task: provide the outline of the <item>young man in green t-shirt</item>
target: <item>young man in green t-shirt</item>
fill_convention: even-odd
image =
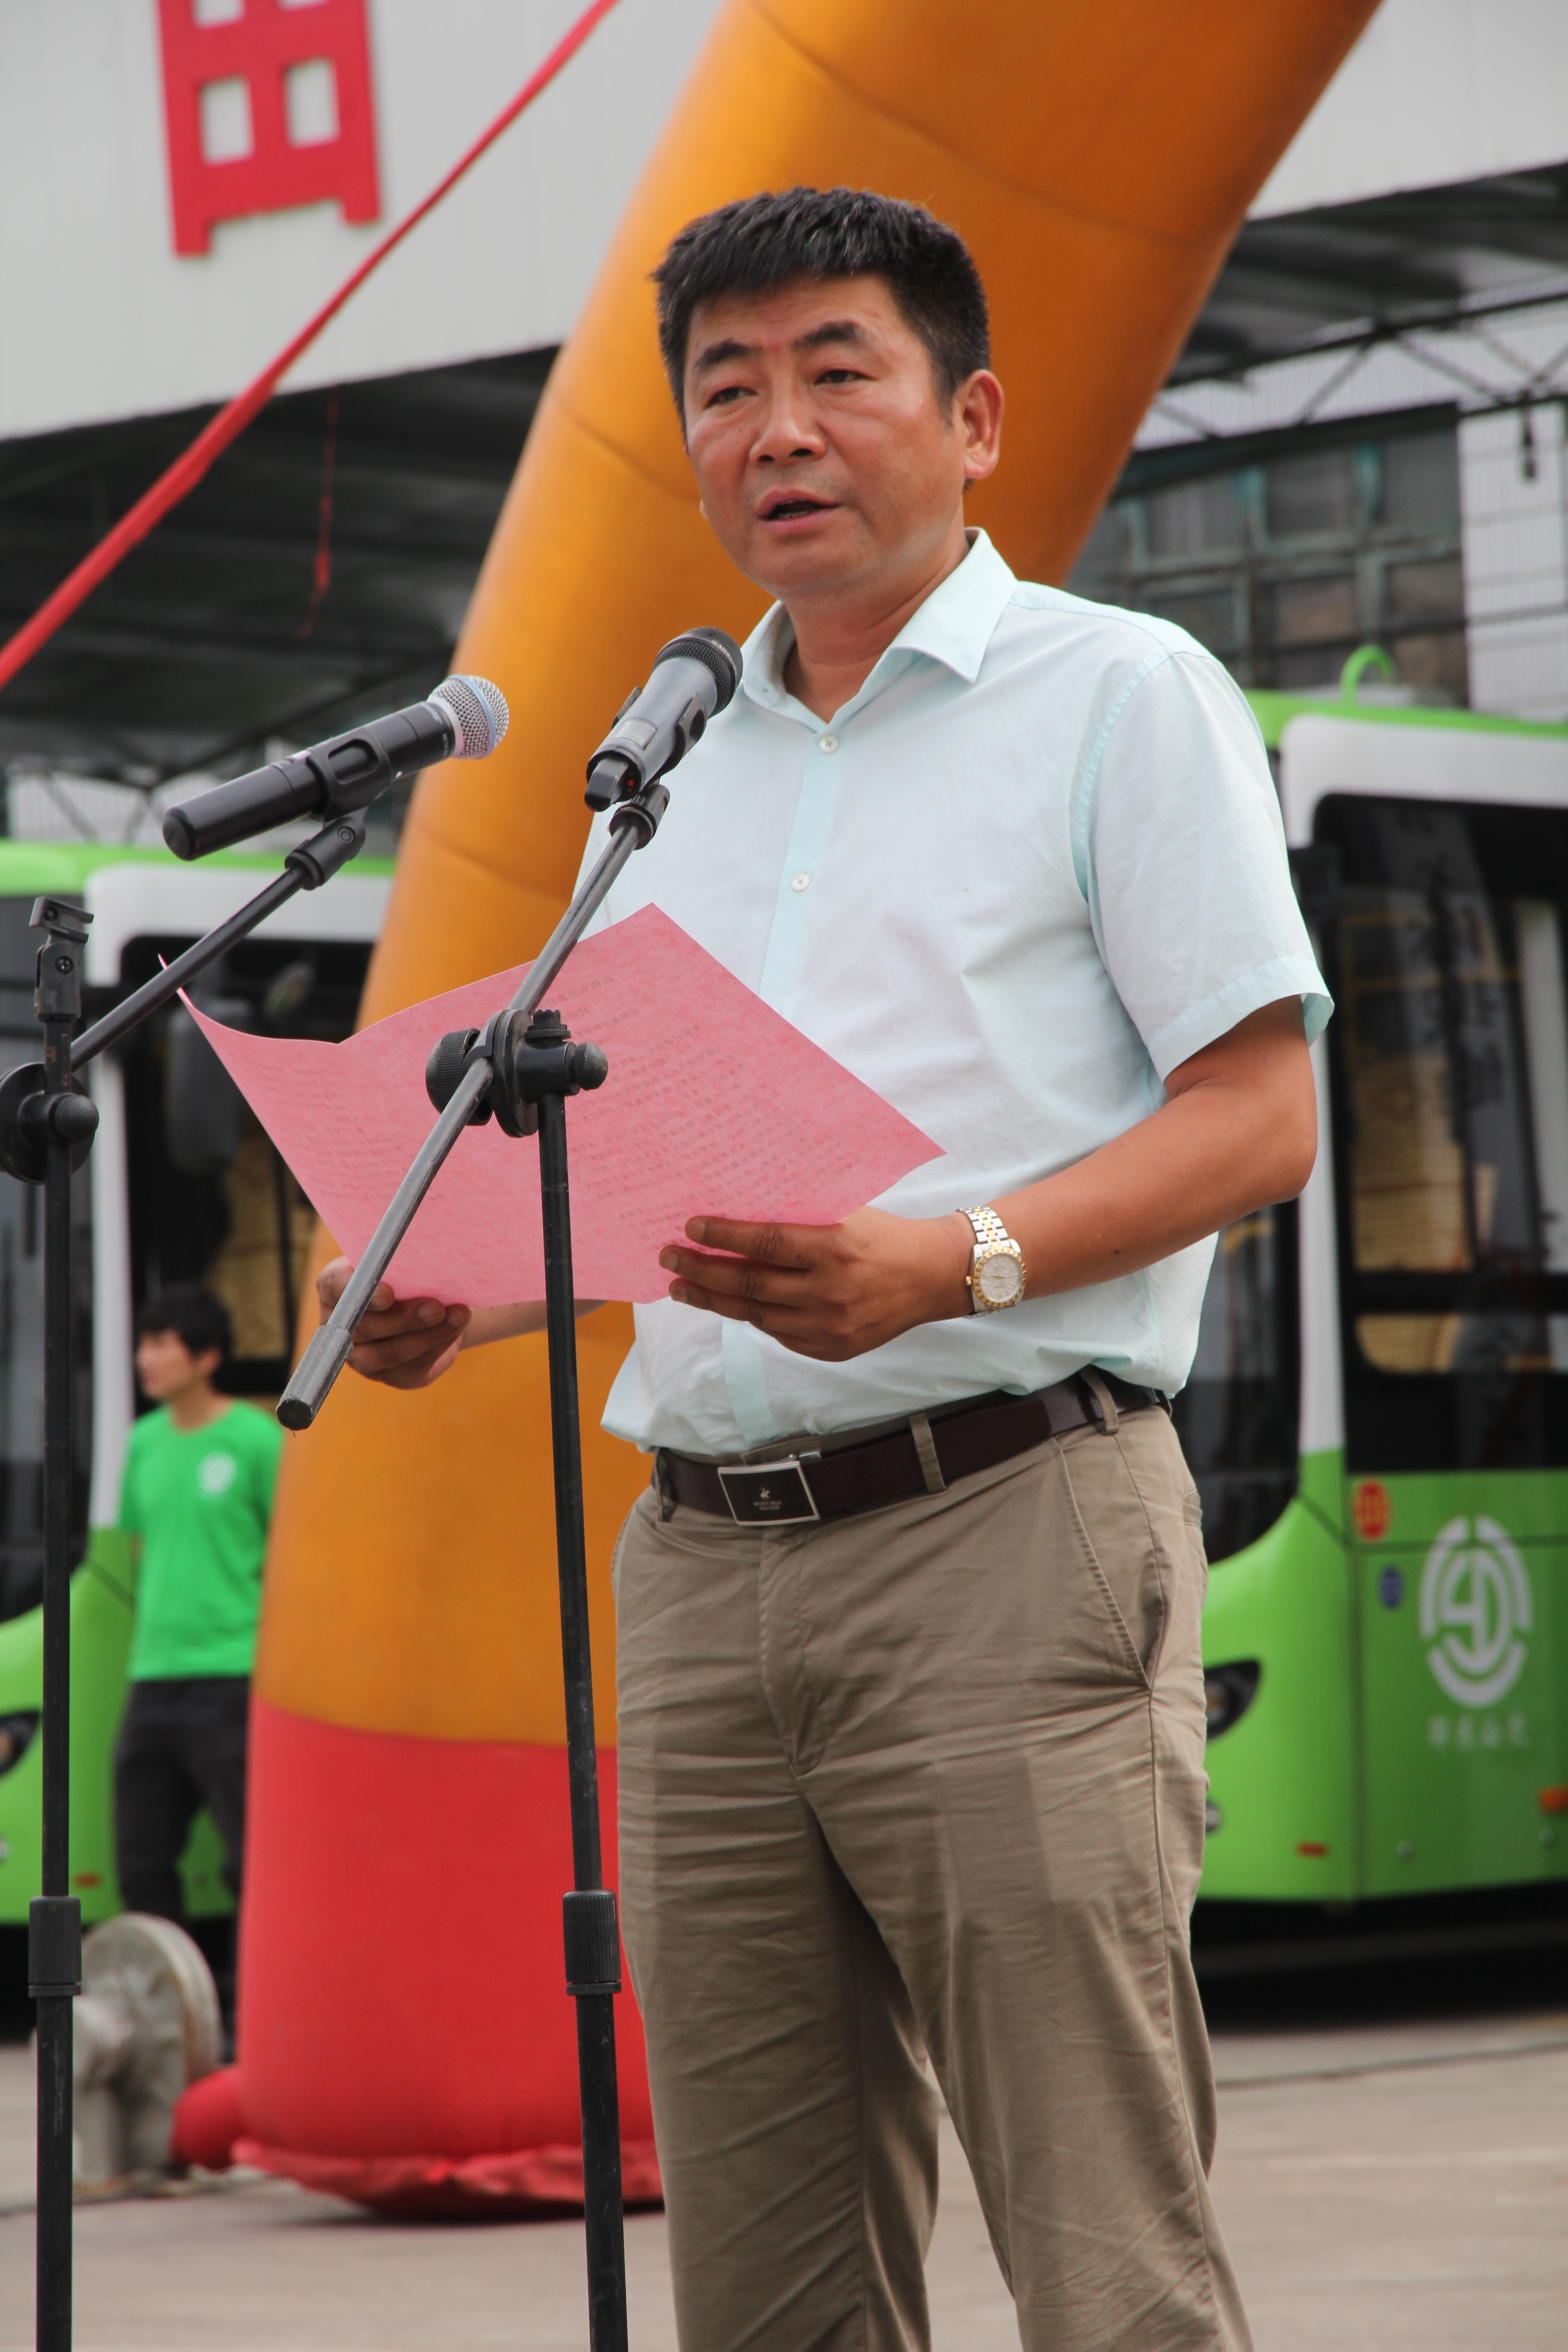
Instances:
[[[237,1898],[242,1870],[248,1700],[266,1544],[282,1433],[274,1419],[220,1393],[213,1385],[232,1347],[228,1311],[215,1296],[194,1286],[169,1289],[147,1301],[136,1318],[137,1381],[159,1408],[138,1420],[132,1432],[123,1475],[120,1526],[132,1538],[139,1564],[127,1702],[115,1756],[115,1859],[126,1908],[179,1920],[184,1916],[177,1864],[197,1810],[208,1807],[226,1847],[225,1878]]]

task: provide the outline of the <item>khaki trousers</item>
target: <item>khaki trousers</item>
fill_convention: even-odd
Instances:
[[[645,2020],[682,2352],[922,2352],[930,2338],[922,2266],[935,2212],[937,2104],[921,2056],[928,2053],[968,2158],[1027,2352],[1247,2347],[1250,2339],[1207,2190],[1215,2108],[1207,2042],[1187,1948],[1205,1799],[1199,1618],[1205,1577],[1195,1493],[1168,1418],[1154,1409],[1078,1431],[938,1494],[826,1526],[764,1531],[639,1499],[617,1544],[622,1907],[626,1949]]]

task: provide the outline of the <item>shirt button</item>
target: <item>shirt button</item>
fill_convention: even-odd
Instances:
[[[830,754],[836,751],[838,747],[838,739],[834,733],[826,733],[819,739],[818,748],[822,752]]]
[[[793,876],[791,882],[791,888],[797,893],[805,891],[810,886],[810,875],[803,872]]]

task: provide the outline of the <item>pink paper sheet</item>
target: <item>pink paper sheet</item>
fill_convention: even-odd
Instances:
[[[831,1224],[940,1152],[920,1130],[749,991],[658,909],[647,908],[579,946],[550,996],[574,1035],[605,1049],[610,1075],[602,1088],[567,1102],[575,1288],[580,1297],[648,1301],[666,1296],[669,1280],[657,1258],[694,1214]],[[191,1011],[342,1251],[357,1259],[435,1117],[423,1085],[426,1054],[447,1031],[478,1027],[511,997],[526,964],[411,1007],[337,1045],[246,1035]],[[392,1263],[395,1292],[478,1306],[542,1297],[537,1144],[502,1136],[493,1123],[462,1133]]]

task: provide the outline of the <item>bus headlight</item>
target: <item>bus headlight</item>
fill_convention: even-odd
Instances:
[[[13,1712],[0,1717],[0,1776],[5,1774],[19,1762],[30,1745],[38,1727],[39,1714],[35,1712]]]
[[[1250,1706],[1259,1685],[1261,1667],[1258,1661],[1241,1661],[1205,1668],[1205,1689],[1207,1737],[1212,1739],[1233,1727]]]

